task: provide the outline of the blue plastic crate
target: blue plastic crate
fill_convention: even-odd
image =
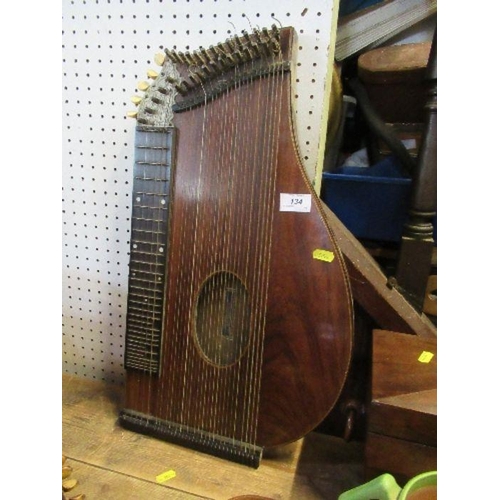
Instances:
[[[404,175],[398,162],[390,157],[370,167],[344,167],[336,169],[334,173],[324,173],[322,184],[322,198],[325,202],[343,223],[357,238],[363,239],[398,242],[401,238],[409,207],[411,192],[411,178]]]

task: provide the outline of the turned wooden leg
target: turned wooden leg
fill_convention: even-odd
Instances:
[[[412,196],[408,220],[404,227],[396,273],[397,284],[401,291],[418,311],[422,312],[427,283],[431,267],[432,256],[434,247],[433,224],[437,207],[437,56],[437,43],[435,34],[431,49],[427,71],[427,80],[429,88],[429,99],[426,105],[426,127],[423,141],[421,147],[413,183]]]

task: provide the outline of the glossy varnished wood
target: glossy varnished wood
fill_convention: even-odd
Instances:
[[[173,189],[161,371],[158,377],[130,370],[128,374],[126,407],[166,420],[267,447],[297,440],[318,425],[334,405],[343,386],[351,358],[353,325],[351,295],[343,260],[320,203],[305,174],[298,156],[293,130],[290,100],[290,72],[280,72],[243,83],[204,105],[176,114],[174,122],[178,132],[176,167]],[[251,306],[250,337],[242,355],[232,364],[223,367],[207,359],[196,340],[195,325],[197,299],[207,280],[222,271],[239,278],[247,291]],[[280,211],[280,193],[311,194],[311,210],[306,213]],[[292,30],[285,30],[282,49],[285,56],[289,55],[292,38]],[[318,249],[333,252],[332,262],[313,258],[313,252]]]
[[[281,213],[277,215],[273,230],[272,275],[264,357],[263,388],[259,423],[261,441],[273,444],[298,438],[318,424],[333,406],[343,386],[351,357],[353,328],[351,295],[342,255],[326,222],[321,207],[300,166],[293,141],[291,115],[285,107],[290,102],[288,94],[283,101],[283,114],[288,118],[282,122],[277,189],[275,195],[277,199],[279,192],[292,193],[311,193],[313,203],[309,214]],[[334,260],[329,262],[313,259],[313,253],[317,248],[333,252]]]

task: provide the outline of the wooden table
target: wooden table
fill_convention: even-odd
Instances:
[[[84,492],[87,500],[149,500],[162,499],[183,500],[199,498],[228,500],[239,495],[260,495],[268,498],[285,500],[336,499],[340,493],[364,482],[363,463],[363,443],[347,443],[340,439],[317,433],[311,433],[303,439],[263,460],[260,467],[256,470],[128,431],[119,426],[117,418],[122,405],[123,387],[71,376],[63,375],[62,450],[73,470],[71,477],[77,479],[79,484],[67,494],[71,497]],[[171,470],[175,471],[175,477],[161,484],[156,481],[156,476]]]

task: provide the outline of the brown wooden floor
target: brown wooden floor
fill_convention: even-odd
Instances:
[[[123,429],[119,426],[117,419],[122,400],[123,388],[63,374],[62,450],[73,470],[71,477],[78,480],[78,485],[68,493],[69,498],[83,492],[88,500],[147,500],[164,499],[181,500],[198,498],[227,500],[238,495],[257,495],[282,500],[337,499],[339,494],[363,482],[363,447],[361,443],[347,443],[338,438],[312,433],[286,450],[281,451],[280,456],[264,458],[257,470],[173,445]],[[177,476],[161,484],[156,482],[156,475],[173,469]]]

